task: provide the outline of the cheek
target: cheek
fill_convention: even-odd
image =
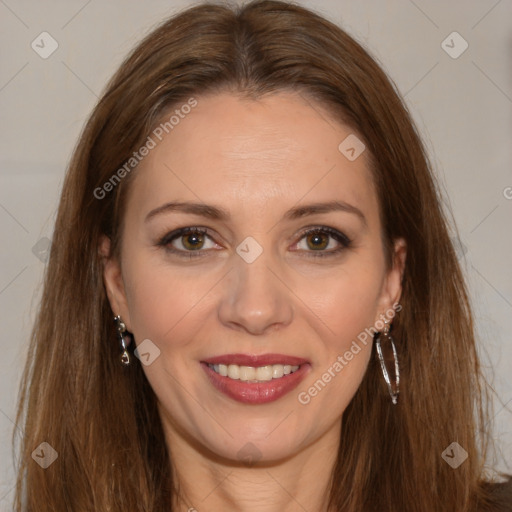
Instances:
[[[344,344],[357,337],[359,333],[373,326],[376,318],[382,280],[382,276],[377,270],[377,265],[373,261],[373,267],[354,266],[332,274],[323,282],[318,282],[313,286],[309,285],[308,298],[308,304],[325,324],[334,344],[342,348]]]
[[[184,345],[189,339],[176,335],[183,331],[184,326],[191,326],[191,320],[201,314],[208,303],[208,292],[218,280],[203,272],[198,272],[201,276],[188,275],[191,270],[180,271],[173,271],[160,265],[152,265],[147,263],[138,265],[132,269],[127,269],[127,274],[131,275],[126,291],[128,304],[133,331],[137,339],[149,338],[161,343],[165,340],[173,339],[173,345]],[[193,325],[199,326],[196,321]]]
[[[354,267],[353,272],[341,273],[326,291],[315,285],[309,299],[314,305],[314,313],[322,320],[317,322],[317,332],[321,332],[314,348],[315,357],[312,375],[299,388],[297,398],[302,407],[307,406],[302,413],[324,418],[324,422],[328,422],[341,416],[359,387],[367,368],[372,351],[373,334],[372,330],[377,312],[379,277],[377,273],[361,271],[356,272]]]
[[[303,404],[310,404],[309,412],[319,413],[327,408],[335,416],[340,415],[355,394],[364,376],[372,351],[374,321],[379,314],[378,306],[384,266],[382,262],[375,258],[365,261],[361,258],[334,273],[327,280],[311,281],[309,288],[308,305],[319,319],[313,327],[317,333],[321,333],[313,350],[316,364],[311,376],[300,389],[299,402]]]

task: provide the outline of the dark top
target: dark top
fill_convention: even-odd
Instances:
[[[486,486],[491,490],[490,494],[492,498],[492,501],[496,503],[496,505],[488,511],[497,512],[512,512],[512,477],[509,477],[508,481],[501,483],[490,483]]]

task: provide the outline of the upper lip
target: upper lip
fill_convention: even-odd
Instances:
[[[309,362],[306,359],[289,355],[277,354],[247,355],[249,354],[224,354],[203,360],[204,363],[211,364],[221,364],[228,365],[233,364],[241,366],[257,367],[278,364],[295,366],[304,364]]]

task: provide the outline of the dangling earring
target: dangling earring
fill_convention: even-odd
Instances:
[[[393,338],[389,334],[391,327],[385,319],[384,323],[384,327],[383,331],[377,333],[377,336],[375,341],[377,354],[379,358],[380,364],[384,378],[388,387],[389,392],[393,404],[397,404],[397,402],[399,391],[399,367],[397,354]],[[383,353],[383,345],[387,355],[389,355],[391,349],[394,361],[394,375],[391,377],[386,364],[386,359]]]
[[[118,336],[122,352],[121,357],[121,363],[128,367],[131,361],[127,348],[130,344],[131,340],[130,336],[126,334],[126,326],[119,315],[118,315],[113,318],[116,323],[116,327],[118,332]]]

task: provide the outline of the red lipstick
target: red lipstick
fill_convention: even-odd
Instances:
[[[256,405],[275,401],[287,394],[297,387],[310,371],[311,366],[307,359],[280,354],[247,355],[243,354],[226,354],[209,358],[201,361],[201,366],[213,386],[227,396],[241,403]],[[219,365],[220,363],[227,366],[231,364],[241,366],[257,367],[280,364],[300,367],[297,370],[281,377],[259,382],[236,380],[226,376],[222,376],[208,365]]]

